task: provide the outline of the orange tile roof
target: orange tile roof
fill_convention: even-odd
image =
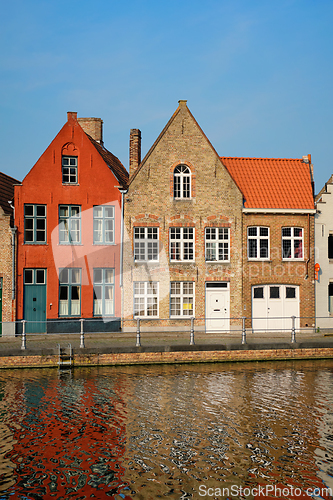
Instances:
[[[310,170],[310,166],[301,159],[281,159],[259,158],[243,158],[221,157],[222,162],[243,194],[244,198],[244,208],[251,208],[304,209],[314,209],[314,200]]]

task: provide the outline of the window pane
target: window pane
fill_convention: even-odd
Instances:
[[[278,300],[279,296],[279,287],[277,287],[271,286],[270,289],[270,298],[277,298]]]
[[[43,269],[37,269],[36,274],[36,283],[39,284],[44,284],[45,282],[45,270]]]
[[[268,239],[261,239],[260,242],[260,258],[268,258]]]
[[[282,246],[283,258],[291,258],[291,240],[283,240],[282,242]]]
[[[260,227],[260,236],[268,236],[268,228],[266,227]]]
[[[264,298],[264,291],[263,287],[256,287],[258,288],[254,288],[254,293],[253,297],[256,299],[259,299]]]
[[[282,236],[285,237],[291,237],[291,228],[282,228]]]
[[[60,283],[67,283],[69,282],[68,277],[69,279],[68,273],[68,269],[65,269],[61,270],[61,271],[59,275],[59,279]]]
[[[36,213],[38,217],[45,217],[46,213],[46,207],[43,205],[37,205],[36,208]]]
[[[114,207],[112,206],[106,206],[105,208],[104,206],[105,213],[105,217],[109,218],[113,218],[114,216]]]
[[[80,269],[71,269],[71,272],[72,278],[71,282],[77,284],[81,282],[80,275]]]
[[[94,269],[94,283],[102,283],[102,269]]]
[[[114,269],[105,269],[105,283],[113,283],[114,281]]]
[[[249,258],[256,258],[257,256],[257,240],[255,239],[250,239],[248,240],[249,254]]]
[[[24,283],[27,284],[32,284],[33,282],[33,270],[30,269],[26,269],[24,272]]]
[[[296,298],[296,288],[294,287],[286,287],[286,298]]]
[[[28,216],[33,216],[33,205],[25,205],[24,209],[25,211],[25,215]]]
[[[66,286],[60,286],[60,300],[66,300],[67,302],[68,298],[68,287]]]
[[[248,236],[257,236],[257,227],[249,227],[248,230]]]

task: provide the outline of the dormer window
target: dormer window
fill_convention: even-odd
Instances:
[[[191,198],[191,172],[188,166],[184,165],[178,165],[174,170],[174,199],[187,199]]]
[[[63,156],[62,159],[62,183],[65,184],[78,184],[77,157],[71,156],[70,156]]]

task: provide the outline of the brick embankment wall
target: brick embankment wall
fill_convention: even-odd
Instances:
[[[199,350],[186,351],[128,352],[92,353],[74,353],[74,366],[123,365],[148,364],[198,363],[201,362],[226,362],[259,361],[302,359],[333,359],[333,347],[314,347],[310,348],[290,348],[268,349],[250,349],[205,351]],[[58,355],[28,355],[4,356],[0,358],[0,369],[38,367],[42,368],[57,367],[59,358]]]

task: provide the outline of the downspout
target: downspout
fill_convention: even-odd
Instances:
[[[308,267],[310,259],[310,214],[308,214],[308,258],[306,262],[306,274],[305,279],[308,279]]]
[[[126,189],[119,189],[119,190],[121,194],[121,233],[120,238],[121,236],[120,246],[121,244],[120,251],[120,287],[124,286],[123,285],[123,249],[124,229],[124,195],[129,191]]]
[[[15,253],[16,234],[17,228],[15,225],[11,227],[12,239],[12,289],[12,300],[15,300],[15,293],[16,289],[15,285],[16,267]],[[15,208],[12,203],[12,201],[8,201],[9,204],[13,211],[13,219],[15,222]]]
[[[123,287],[123,252],[124,244],[123,246],[124,234],[124,196],[128,191],[128,189],[126,189],[120,188],[119,190],[121,194],[121,224],[120,245],[120,268],[119,285],[121,289],[121,322],[123,321],[124,303],[124,294],[122,289]]]

